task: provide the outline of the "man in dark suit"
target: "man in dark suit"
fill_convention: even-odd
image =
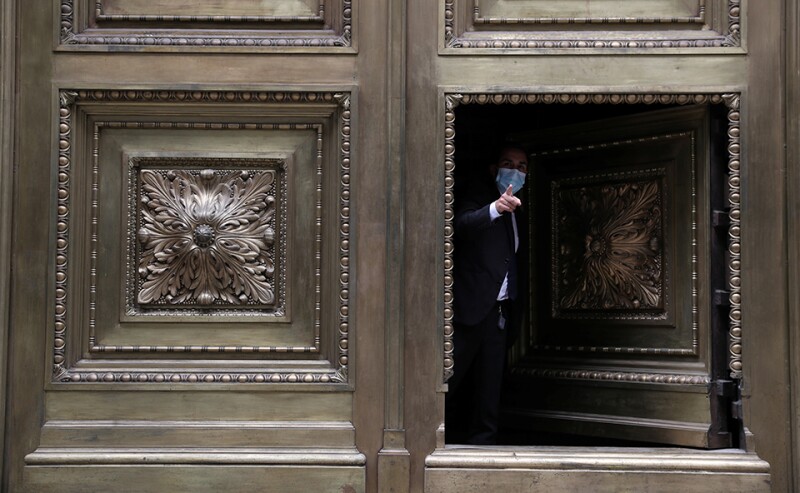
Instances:
[[[455,222],[454,347],[454,373],[450,380],[446,402],[447,440],[452,443],[495,444],[497,437],[500,395],[507,348],[512,343],[521,323],[526,289],[525,261],[527,248],[524,243],[526,223],[517,193],[523,188],[528,166],[526,153],[515,145],[501,148],[494,163],[483,173],[484,179],[473,180],[457,197]]]

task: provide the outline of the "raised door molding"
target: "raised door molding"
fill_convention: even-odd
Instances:
[[[553,54],[569,52],[590,53],[683,52],[707,52],[711,49],[736,52],[743,48],[741,0],[693,0],[689,2],[666,0],[617,2],[605,0],[551,2],[544,0],[440,0],[442,12],[440,19],[440,54]]]
[[[355,51],[353,36],[354,0],[278,0],[269,2],[243,1],[178,1],[167,4],[160,2],[109,0],[60,0],[57,50],[66,51],[189,51],[240,52],[245,51],[351,53]]]
[[[135,383],[348,383],[349,323],[351,92],[307,92],[66,89],[60,91],[53,256],[52,383],[59,384],[78,382]]]

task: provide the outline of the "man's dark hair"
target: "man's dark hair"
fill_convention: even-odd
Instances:
[[[498,162],[503,152],[508,149],[518,149],[524,152],[527,157],[528,150],[525,146],[518,142],[514,141],[505,141],[505,140],[496,144],[493,148],[491,156],[490,164],[494,164]]]

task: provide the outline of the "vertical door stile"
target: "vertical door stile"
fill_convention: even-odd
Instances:
[[[788,261],[790,316],[789,324],[790,330],[789,348],[794,348],[790,354],[792,393],[792,447],[792,479],[791,488],[800,489],[800,229],[798,225],[800,221],[800,152],[800,2],[789,1],[785,21],[787,26],[786,47],[787,99],[786,103],[787,125],[787,148],[786,148],[789,203],[787,205],[788,213],[787,222],[790,226],[788,232],[789,256]]]
[[[386,279],[385,352],[385,416],[382,448],[378,455],[378,492],[407,492],[409,487],[410,457],[406,444],[405,407],[405,372],[406,359],[405,330],[406,316],[403,292],[405,279],[404,272],[405,235],[404,208],[406,109],[406,41],[407,37],[406,16],[407,3],[403,0],[386,0],[386,63],[385,67],[387,150],[385,157],[386,173]]]
[[[0,81],[0,363],[0,402],[0,408],[4,410],[0,415],[0,443],[5,444],[7,434],[6,425],[6,403],[8,383],[8,341],[10,322],[10,307],[11,299],[8,293],[11,285],[12,251],[13,194],[16,128],[15,121],[17,75],[16,42],[16,1],[3,2],[0,8],[0,66],[2,70]],[[7,485],[5,447],[0,452],[0,489],[6,489]]]

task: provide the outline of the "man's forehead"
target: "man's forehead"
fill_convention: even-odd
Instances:
[[[527,154],[521,149],[512,147],[503,149],[500,155],[500,160],[508,159],[512,160],[521,161],[527,161]]]

